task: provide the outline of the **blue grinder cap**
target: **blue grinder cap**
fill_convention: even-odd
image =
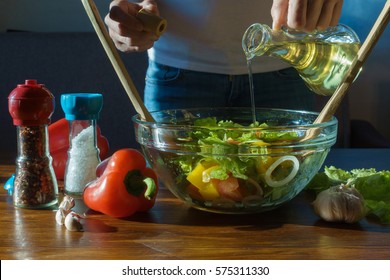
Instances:
[[[65,118],[68,120],[94,120],[98,119],[100,111],[101,111],[103,103],[103,99],[102,94],[98,93],[68,93],[61,95],[61,106],[65,114]]]

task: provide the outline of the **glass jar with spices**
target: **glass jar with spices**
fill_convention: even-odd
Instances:
[[[13,119],[13,124],[17,126],[17,143],[18,153],[16,161],[16,169],[14,181],[14,188],[13,199],[15,207],[38,209],[50,207],[57,203],[58,189],[57,182],[52,164],[52,159],[49,152],[48,139],[48,125],[50,122],[50,118],[54,110],[54,97],[50,91],[46,89],[43,84],[38,84],[36,80],[26,80],[24,84],[19,84],[10,94],[8,98],[8,105],[10,114]]]
[[[100,163],[99,150],[97,146],[97,120],[102,107],[102,95],[98,93],[69,93],[61,95],[61,105],[66,118],[69,122],[70,133],[69,138],[69,143],[68,158],[65,171],[64,188],[65,193],[76,198],[80,198],[87,183],[96,179],[96,166]]]

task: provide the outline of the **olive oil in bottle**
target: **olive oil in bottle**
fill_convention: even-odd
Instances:
[[[332,95],[340,84],[347,73],[360,47],[360,42],[355,32],[346,26],[340,25],[330,28],[323,32],[311,33],[290,33],[284,30],[276,31],[265,25],[258,24],[254,24],[245,32],[242,44],[248,61],[257,56],[265,55],[278,58],[287,62],[296,69],[309,88],[319,95]]]
[[[359,49],[360,44],[332,43],[293,43],[285,45],[270,45],[267,51],[271,53],[271,56],[278,57],[286,61],[290,62],[293,67],[296,68],[302,78],[310,89],[316,93],[322,95],[332,95],[342,81],[350,67]]]

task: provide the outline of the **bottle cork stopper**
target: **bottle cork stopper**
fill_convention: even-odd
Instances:
[[[142,22],[144,26],[144,30],[147,31],[155,33],[157,36],[161,36],[165,31],[167,26],[167,21],[164,19],[143,9],[141,9],[137,14],[137,18]]]

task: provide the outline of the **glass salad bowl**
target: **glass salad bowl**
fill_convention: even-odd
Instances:
[[[161,183],[180,199],[194,208],[219,213],[253,213],[271,210],[289,201],[302,191],[321,167],[331,147],[335,143],[337,134],[337,120],[333,118],[327,122],[313,125],[318,113],[315,112],[257,108],[255,115],[250,108],[201,108],[199,109],[184,109],[157,111],[151,113],[156,122],[145,122],[137,115],[132,118],[134,125],[137,142],[141,145],[143,152],[149,163],[157,173]]]

